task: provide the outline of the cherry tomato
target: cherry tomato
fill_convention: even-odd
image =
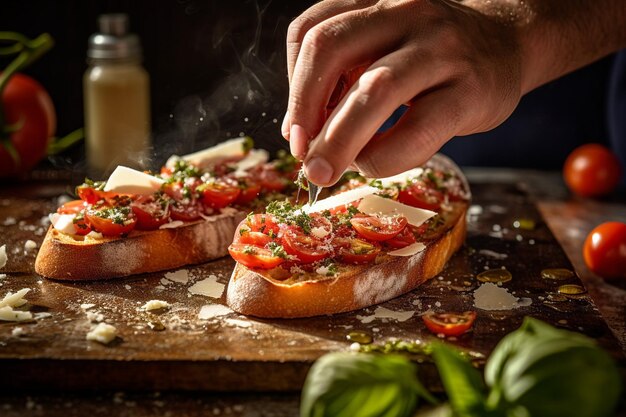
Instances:
[[[447,336],[458,336],[468,331],[472,326],[476,318],[476,313],[472,311],[467,311],[461,314],[451,313],[438,313],[430,312],[423,315],[422,318],[427,328],[432,332],[436,334],[443,334]]]
[[[46,154],[49,141],[56,129],[56,117],[52,100],[46,91],[37,81],[23,74],[14,74],[10,79],[1,97],[1,104],[4,110],[5,120],[5,126],[21,126],[17,131],[11,134],[10,139],[20,158],[20,162],[18,166],[3,146],[0,146],[0,178],[27,172],[41,160]]]
[[[184,221],[188,222],[197,220],[201,218],[204,213],[205,215],[205,210],[201,203],[194,200],[191,200],[187,202],[175,201],[170,204],[170,217],[174,220]]]
[[[76,214],[84,210],[88,205],[85,201],[81,200],[74,200],[66,203],[61,206],[57,209],[57,213],[64,214]]]
[[[400,191],[398,195],[398,201],[402,203],[410,206],[427,210],[436,211],[440,209],[444,196],[442,192],[433,188],[433,187],[420,182],[418,182],[408,186]]]
[[[105,236],[119,236],[126,235],[134,229],[137,221],[134,212],[128,207],[102,207],[100,208],[91,208],[86,211],[85,218],[88,224],[91,225],[92,229],[103,234]]]
[[[564,165],[563,174],[565,182],[571,191],[583,197],[599,197],[611,193],[616,187],[620,181],[622,170],[620,163],[616,156],[606,147],[600,144],[590,143],[581,146],[575,149],[567,158]]]
[[[262,187],[265,191],[275,192],[279,192],[285,189],[289,182],[276,168],[269,164],[266,164],[259,168],[255,171],[259,182]]]
[[[583,255],[585,262],[589,269],[598,275],[608,279],[615,278],[626,278],[626,223],[618,222],[606,222],[594,228],[585,240],[583,251]]]
[[[379,244],[372,242],[368,242],[364,240],[356,238],[338,238],[333,241],[333,245],[336,249],[338,251],[340,260],[345,263],[356,264],[360,264],[373,262],[382,249]]]
[[[290,229],[283,233],[282,240],[283,247],[287,253],[296,257],[301,263],[312,263],[326,258],[331,255],[328,245],[325,245],[323,241],[310,235],[305,234],[294,229]]]
[[[258,197],[261,190],[261,185],[256,181],[250,178],[247,178],[240,181],[239,185],[240,191],[235,201],[236,204],[244,205],[250,203]]]
[[[392,238],[399,234],[407,225],[407,219],[402,216],[379,218],[375,216],[356,215],[349,221],[358,234],[365,238],[365,239],[377,241],[384,241]]]
[[[411,227],[404,227],[401,232],[394,237],[390,239],[385,241],[385,244],[390,247],[396,249],[402,248],[410,245],[416,242],[416,239]]]
[[[169,205],[156,200],[153,196],[141,196],[136,201],[131,204],[131,208],[137,219],[136,228],[140,230],[156,230],[162,225],[168,222],[170,214]]]
[[[251,231],[246,229],[242,229],[239,234],[235,236],[235,241],[239,243],[251,245],[255,246],[264,247],[273,240],[272,238],[264,233]]]
[[[214,181],[200,185],[196,189],[200,194],[200,200],[206,205],[215,209],[220,209],[225,207],[234,202],[240,193],[239,187],[234,183],[218,179]]]
[[[248,216],[245,221],[247,226],[249,227],[251,231],[255,231],[276,236],[278,235],[280,228],[275,220],[272,215],[266,214],[254,214]]]
[[[234,260],[250,268],[271,269],[276,267],[282,263],[284,259],[278,256],[274,256],[270,250],[261,247],[240,243],[233,243],[227,248]]]
[[[163,186],[163,190],[166,194],[172,198],[177,201],[185,201],[193,199],[196,197],[196,191],[197,187],[201,185],[202,181],[198,178],[191,177],[184,181],[176,181],[168,183]]]
[[[97,189],[88,185],[83,184],[76,188],[76,192],[79,198],[89,204],[93,204],[99,201],[103,200],[107,200],[112,198],[116,196],[117,194],[113,192],[106,192],[102,190]]]
[[[323,239],[330,235],[333,229],[332,222],[327,218],[318,213],[313,213],[310,215],[311,219],[310,226],[312,235],[319,239]]]
[[[92,231],[92,227],[88,224],[85,216],[85,212],[79,212],[73,221],[74,231],[75,229],[75,234],[80,235],[86,235]]]

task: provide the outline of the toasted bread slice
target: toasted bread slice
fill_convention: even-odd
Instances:
[[[272,270],[250,269],[238,263],[233,272],[227,290],[227,303],[234,310],[243,314],[267,318],[287,318],[306,317],[331,314],[355,310],[386,301],[412,290],[441,272],[449,258],[462,246],[466,235],[466,213],[469,202],[462,202],[457,204],[452,212],[446,218],[446,222],[439,230],[439,234],[426,242],[426,249],[410,257],[379,256],[374,265],[342,265],[337,276],[329,277],[313,273],[306,274],[303,280],[282,280],[272,277]]]
[[[185,265],[199,263],[222,257],[228,254],[227,248],[240,221],[245,217],[245,213],[237,210],[229,210],[228,212],[208,217],[207,219],[188,223],[180,227],[150,231],[132,231],[127,237],[94,239],[65,234],[51,227],[48,231],[37,256],[35,267],[37,273],[46,277],[61,280],[90,280],[114,278],[175,268]]]

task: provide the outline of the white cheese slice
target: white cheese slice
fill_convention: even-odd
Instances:
[[[407,218],[408,223],[415,226],[419,226],[429,219],[437,214],[436,212],[413,207],[403,204],[393,200],[375,195],[371,195],[364,197],[358,207],[358,210],[367,214],[380,216],[401,215]]]
[[[400,183],[402,184],[407,182],[408,180],[419,177],[423,172],[423,168],[417,167],[404,172],[393,176],[379,179],[383,187],[387,187],[395,183]]]
[[[232,139],[226,141],[209,148],[186,155],[181,157],[175,156],[170,157],[166,163],[166,166],[173,167],[177,159],[181,159],[189,163],[199,167],[205,167],[221,160],[238,157],[243,157],[245,153],[245,142],[251,139],[247,137],[240,137]]]
[[[160,224],[159,229],[177,228],[184,225],[184,222],[179,220],[175,220],[161,225]]]
[[[159,190],[164,183],[164,180],[148,174],[123,166],[118,166],[113,172],[107,181],[103,191],[110,191],[120,193],[128,194],[149,195]]]
[[[51,213],[49,216],[51,222],[54,228],[59,231],[68,234],[75,234],[75,228],[73,222],[75,215],[73,214],[67,214]]]
[[[379,191],[378,189],[370,186],[363,186],[335,195],[319,201],[312,205],[306,205],[301,208],[306,213],[320,212],[326,210],[349,204],[365,197],[370,196]]]
[[[1,247],[0,245],[0,268],[2,268],[6,265],[8,258],[6,252],[6,245],[2,245]]]
[[[235,165],[235,175],[242,174],[247,170],[261,164],[266,163],[269,159],[269,154],[266,150],[260,149],[252,149],[242,160],[238,161]]]
[[[91,331],[86,334],[86,339],[92,341],[96,341],[103,344],[107,344],[116,338],[117,334],[117,329],[113,326],[109,324],[103,323],[98,323]]]
[[[402,248],[393,251],[387,252],[389,255],[396,256],[411,256],[423,251],[426,247],[423,243],[417,242]]]
[[[2,300],[0,300],[0,308],[7,306],[12,308],[15,307],[19,307],[27,303],[27,300],[24,299],[24,297],[30,290],[29,288],[25,288],[15,292],[17,293],[8,292]]]
[[[15,310],[9,306],[0,307],[0,321],[6,321],[19,322],[32,320],[32,313],[29,311],[23,311]]]

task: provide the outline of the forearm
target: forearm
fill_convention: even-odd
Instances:
[[[515,27],[520,49],[522,65],[521,89],[523,94],[560,76],[586,65],[626,46],[626,1],[622,0],[466,0],[461,3],[506,24]]]

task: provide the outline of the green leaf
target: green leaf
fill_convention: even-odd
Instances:
[[[580,417],[606,417],[612,415],[621,393],[621,380],[615,365],[609,355],[597,346],[593,340],[580,334],[558,329],[535,319],[527,318],[521,327],[501,340],[486,364],[485,379],[491,390],[487,402],[490,409],[505,410],[509,416],[527,416],[558,417],[569,415]]]
[[[432,346],[432,354],[441,379],[450,401],[451,406],[455,414],[461,417],[473,417],[486,415],[485,410],[485,392],[483,380],[478,370],[473,367],[458,351],[442,343],[437,343]]]
[[[416,366],[404,357],[396,355],[379,355],[338,352],[328,354],[318,359],[309,372],[303,389],[300,413],[301,417],[405,417],[413,415],[420,395],[430,401],[435,400],[420,383],[416,375]]]
[[[83,127],[72,132],[66,136],[62,138],[56,139],[50,142],[48,146],[47,153],[49,155],[55,155],[60,153],[84,139],[84,132]]]

